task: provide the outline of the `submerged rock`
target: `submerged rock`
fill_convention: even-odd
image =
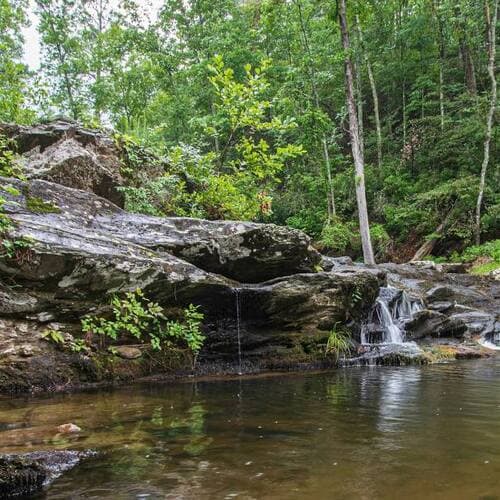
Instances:
[[[9,498],[30,496],[41,491],[43,487],[49,484],[62,474],[67,471],[76,466],[81,460],[95,455],[95,452],[89,451],[82,452],[74,451],[41,451],[16,455],[0,455],[0,498]]]
[[[57,427],[57,432],[61,434],[70,434],[79,433],[83,430],[80,427],[75,424],[71,423],[66,423],[68,424],[62,424]]]

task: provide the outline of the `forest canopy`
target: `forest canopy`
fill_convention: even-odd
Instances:
[[[129,210],[156,215],[178,215],[220,219],[239,219],[271,222],[305,230],[324,251],[361,257],[362,245],[359,228],[359,183],[364,184],[374,255],[379,260],[408,260],[415,256],[456,256],[472,245],[500,237],[500,205],[495,53],[498,0],[175,0],[165,0],[157,14],[141,1],[0,0],[0,121],[29,124],[65,115],[90,127],[112,129],[118,141],[129,151],[128,173],[131,184],[124,189]],[[40,69],[34,70],[24,65],[22,29],[28,23],[30,8],[35,10],[42,52]],[[141,162],[140,149],[157,158],[163,173],[152,179],[135,178]],[[353,145],[353,125],[357,136],[357,160]],[[4,147],[0,136],[0,157]]]

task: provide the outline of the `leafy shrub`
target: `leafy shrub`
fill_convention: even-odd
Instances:
[[[481,245],[475,245],[467,248],[460,254],[454,252],[450,257],[450,261],[454,262],[475,263],[474,267],[469,271],[475,274],[486,274],[499,268],[500,268],[500,240],[496,239],[485,243]]]
[[[125,196],[125,207],[127,211],[149,215],[160,216],[168,214],[177,213],[175,200],[177,195],[184,190],[184,185],[177,176],[166,175],[143,184],[140,188],[131,186],[118,188]]]
[[[477,259],[481,257],[486,257],[491,259],[496,262],[500,262],[500,239],[490,241],[478,246],[472,246],[465,249],[461,256],[458,257],[458,260],[465,262],[472,262]]]
[[[352,242],[355,237],[355,234],[350,224],[346,224],[342,222],[338,222],[324,226],[323,231],[322,231],[320,243],[326,247],[336,252],[343,253],[350,247],[352,246]]]
[[[82,331],[87,334],[96,334],[100,336],[104,345],[106,339],[117,340],[124,336],[129,335],[141,341],[147,337],[153,350],[161,350],[163,346],[182,345],[188,348],[193,357],[193,366],[205,338],[199,328],[204,316],[199,310],[197,306],[191,305],[183,311],[184,318],[182,322],[169,320],[163,313],[163,308],[158,304],[147,299],[141,290],[137,289],[133,292],[126,293],[124,298],[115,295],[111,300],[112,312],[113,319],[88,315],[81,319]]]

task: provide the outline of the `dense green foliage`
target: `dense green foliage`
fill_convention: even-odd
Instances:
[[[459,261],[473,264],[472,271],[473,273],[484,274],[500,268],[500,240],[496,239],[480,245],[476,245],[469,247],[460,255],[452,254],[451,259],[454,261]]]
[[[204,316],[196,306],[190,305],[183,312],[183,321],[170,320],[164,315],[162,306],[146,298],[141,290],[137,289],[133,292],[126,293],[124,297],[114,296],[111,300],[112,318],[89,315],[81,319],[82,331],[87,334],[94,334],[99,336],[104,343],[107,338],[115,341],[126,336],[134,338],[142,342],[145,336],[150,343],[153,350],[161,350],[163,346],[185,346],[195,359],[203,345],[204,337],[200,330],[200,326]]]
[[[20,62],[20,27],[25,23],[26,7],[21,0],[0,0],[0,27],[6,26],[0,37],[0,120],[26,121],[35,114],[45,119],[62,112],[90,124],[112,124],[129,144],[140,143],[156,153],[165,166],[163,177],[132,182],[125,190],[128,209],[157,215],[173,214],[219,218],[239,218],[269,221],[304,229],[328,251],[360,256],[354,176],[348,138],[344,86],[344,57],[337,20],[336,2],[321,0],[219,0],[165,0],[158,17],[146,15],[135,1],[120,2],[120,9],[110,0],[75,2],[71,0],[36,0],[43,53],[41,70],[32,77],[32,91],[26,91],[26,69]],[[493,8],[494,0],[348,0],[347,5],[355,70],[357,109],[364,155],[371,233],[378,259],[408,259],[424,241],[435,240],[433,254],[446,256],[471,244],[490,92],[487,69],[485,4]],[[498,127],[494,127],[482,212],[482,240],[498,237],[500,208],[498,156]],[[132,181],[141,164],[131,163],[128,174]],[[32,102],[32,111],[27,111],[26,102]]]

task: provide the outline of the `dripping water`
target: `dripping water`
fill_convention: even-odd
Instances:
[[[238,375],[242,375],[242,362],[241,339],[241,293],[240,295],[241,289],[235,287],[234,291],[235,295],[236,311],[236,317],[237,337],[238,359]]]

